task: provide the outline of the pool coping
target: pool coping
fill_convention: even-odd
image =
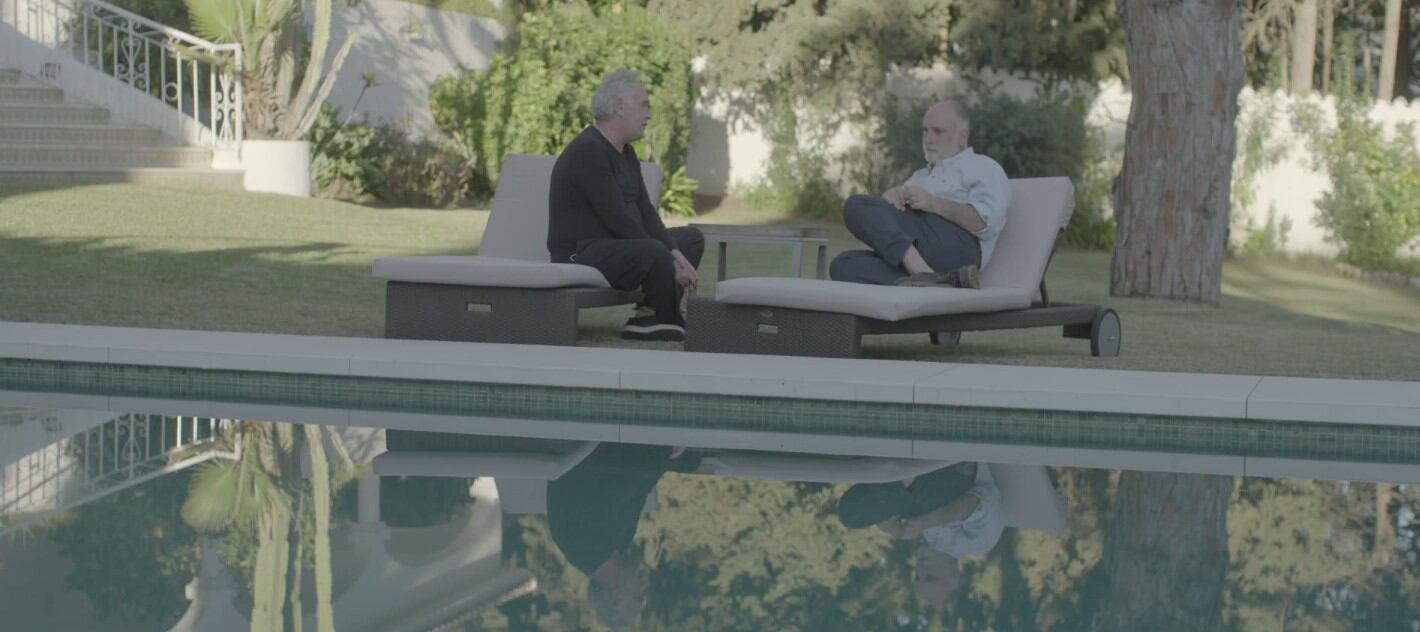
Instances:
[[[1420,427],[1420,382],[1286,377],[844,359],[687,353],[671,351],[467,343],[0,322],[0,358],[122,365],[564,387],[892,403],[909,403],[1070,411]]]

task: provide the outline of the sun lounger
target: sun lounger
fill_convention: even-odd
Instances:
[[[601,273],[587,265],[551,263],[546,243],[550,178],[555,156],[509,155],[505,160],[478,256],[417,256],[380,258],[373,263],[372,275],[386,281],[386,338],[563,345],[576,345],[579,309],[636,303],[640,292],[624,292],[611,288]],[[657,199],[662,177],[658,166],[642,162],[643,176],[651,199]]]
[[[840,357],[860,357],[863,334],[931,333],[942,332],[1061,326],[1065,337],[1089,339],[1094,356],[1118,356],[1121,339],[1119,318],[1113,310],[1096,305],[1051,302],[1043,281],[1058,234],[1069,220],[1073,207],[1073,185],[1065,178],[1012,179],[1012,205],[989,266],[981,274],[981,289],[894,287],[800,278],[740,278],[717,283],[714,300],[691,297],[685,347],[689,351]]]

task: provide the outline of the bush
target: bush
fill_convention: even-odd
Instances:
[[[382,159],[387,150],[381,143],[373,127],[359,123],[341,123],[337,110],[327,105],[323,107],[306,139],[312,143],[312,179],[318,194],[323,197],[363,201],[374,198]]]
[[[1233,166],[1229,230],[1230,234],[1229,249],[1264,255],[1276,255],[1284,252],[1291,221],[1285,217],[1278,219],[1275,207],[1269,208],[1266,224],[1258,225],[1252,213],[1256,197],[1255,188],[1257,176],[1279,163],[1287,154],[1287,146],[1276,138],[1272,125],[1282,107],[1278,94],[1254,94],[1251,100],[1242,101],[1236,125],[1236,155]]]
[[[1318,161],[1330,176],[1331,186],[1318,203],[1317,224],[1342,246],[1342,260],[1367,269],[1390,270],[1402,267],[1396,252],[1420,236],[1420,162],[1413,125],[1398,125],[1393,137],[1387,140],[1380,125],[1368,119],[1365,101],[1357,97],[1343,95],[1337,99],[1335,127],[1325,124],[1318,108],[1312,104],[1299,105],[1295,113],[1298,126],[1308,134]]]
[[[964,99],[972,117],[970,143],[975,152],[995,159],[1011,178],[1062,176],[1072,179],[1076,193],[1075,209],[1063,239],[1075,247],[1108,250],[1114,242],[1114,224],[1108,210],[1113,180],[1118,173],[1122,156],[1106,149],[1100,131],[1090,128],[1086,121],[1087,105],[1085,99],[1060,89],[1041,89],[1033,100],[1020,100],[977,82]],[[886,154],[877,159],[876,166],[857,170],[855,183],[869,191],[879,191],[900,183],[923,164],[920,127],[922,116],[935,100],[891,102],[874,135],[874,144]],[[873,158],[857,157],[860,164]]]
[[[447,142],[408,139],[399,128],[389,125],[371,126],[364,123],[340,122],[338,110],[325,105],[308,137],[313,147],[312,174],[319,196],[365,202],[375,200],[386,203],[422,207],[448,207],[468,197],[472,169],[460,151]]]
[[[592,121],[590,102],[602,76],[621,67],[639,71],[650,95],[654,117],[637,152],[642,158],[659,164],[667,175],[674,175],[683,167],[688,147],[693,94],[690,76],[691,49],[682,35],[638,6],[615,5],[597,12],[579,0],[524,14],[516,37],[509,40],[508,48],[494,56],[487,71],[464,72],[442,78],[430,89],[430,107],[435,121],[475,163],[475,188],[488,193],[495,188],[503,157],[510,153],[556,154]],[[692,207],[686,186],[666,186],[660,207],[684,212]]]
[[[840,212],[844,199],[837,187],[827,179],[828,160],[823,153],[802,148],[798,133],[799,122],[792,97],[786,96],[777,100],[765,129],[773,146],[764,176],[743,193],[746,202],[753,207],[791,213],[813,217],[827,217]]]

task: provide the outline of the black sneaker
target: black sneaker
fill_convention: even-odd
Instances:
[[[634,316],[623,326],[621,337],[627,340],[680,342],[684,340],[685,334],[684,326],[677,324],[660,322],[653,316]]]
[[[951,271],[913,274],[900,278],[897,282],[897,286],[910,287],[947,287],[956,288],[979,289],[979,267],[975,265],[968,265]]]

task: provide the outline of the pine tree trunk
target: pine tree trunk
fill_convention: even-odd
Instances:
[[[1233,477],[1135,472],[1123,472],[1120,479],[1104,556],[1109,598],[1099,619],[1098,630],[1147,630],[1151,632],[1210,632],[1222,629],[1222,603],[1225,575],[1229,560],[1226,516],[1234,485]]]
[[[1387,0],[1386,4],[1384,34],[1378,90],[1377,94],[1380,101],[1389,103],[1394,97],[1395,91],[1397,60],[1402,12],[1402,0]]]
[[[1123,169],[1114,197],[1117,232],[1111,271],[1112,295],[1158,297],[1218,304],[1220,294],[1222,258],[1227,236],[1238,93],[1243,83],[1243,63],[1240,45],[1241,10],[1236,0],[1116,0],[1124,24],[1133,104],[1128,121]]]
[[[1414,26],[1415,22],[1409,17],[1414,8],[1412,2],[1405,2],[1401,10],[1400,27],[1397,50],[1398,54],[1395,72],[1394,96],[1400,98],[1411,99],[1415,97],[1411,88],[1411,81],[1414,71],[1414,62],[1417,52],[1414,41],[1415,30]]]
[[[1375,526],[1375,540],[1372,552],[1372,563],[1378,567],[1387,567],[1394,563],[1397,546],[1397,541],[1395,527],[1390,511],[1390,506],[1393,496],[1393,485],[1388,483],[1378,483],[1376,487]]]
[[[1320,15],[1322,26],[1323,65],[1321,81],[1321,89],[1324,94],[1329,93],[1329,89],[1332,70],[1333,56],[1335,42],[1334,35],[1334,29],[1337,0],[1322,0]]]
[[[1316,0],[1300,0],[1295,9],[1292,33],[1292,75],[1291,88],[1295,94],[1309,94],[1313,84],[1318,6]]]

